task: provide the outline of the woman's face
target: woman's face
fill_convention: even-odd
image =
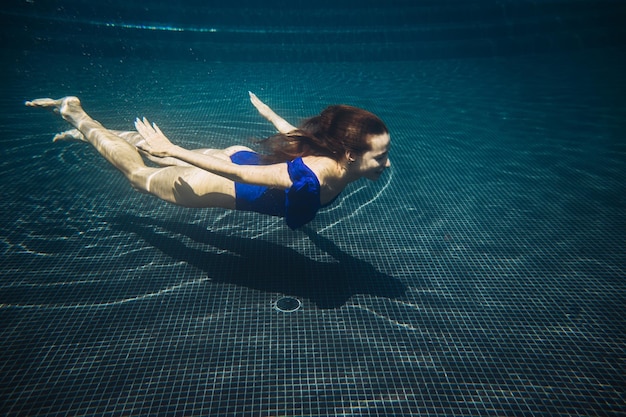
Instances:
[[[375,181],[379,178],[386,168],[389,168],[391,165],[389,157],[390,137],[388,133],[369,136],[370,149],[362,154],[355,156],[352,169],[356,170],[360,176]]]

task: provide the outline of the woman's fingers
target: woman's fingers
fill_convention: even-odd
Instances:
[[[265,108],[268,108],[254,93],[250,92],[249,91],[250,99],[255,108],[262,114],[263,114],[268,110]]]
[[[144,151],[149,152],[154,151],[150,143],[154,136],[154,131],[144,116],[143,121],[136,117],[135,123],[135,127],[137,131],[144,139],[136,144],[138,148]]]
[[[249,92],[250,98],[251,101],[254,106],[258,108],[258,107],[263,105],[262,101],[253,93],[251,92]]]
[[[152,136],[152,137],[156,134],[162,134],[162,133],[155,124],[151,126],[149,121],[145,117],[141,121],[138,117],[135,121],[135,127],[138,132],[146,139]]]
[[[135,123],[135,127],[138,132],[145,138],[146,134],[148,133],[147,128],[145,122],[144,122],[138,118],[136,118]]]
[[[135,127],[138,133],[145,139],[136,144],[138,148],[151,154],[157,156],[162,156],[166,155],[169,148],[173,145],[170,140],[166,137],[155,123],[150,123],[145,117],[141,119],[137,118],[135,121]]]

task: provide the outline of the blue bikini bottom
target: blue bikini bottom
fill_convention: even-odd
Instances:
[[[236,210],[251,211],[274,216],[285,217],[285,205],[286,195],[284,190],[271,188],[264,186],[245,184],[235,182]],[[260,155],[256,153],[248,151],[240,151],[230,156],[232,162],[238,165],[261,165]]]

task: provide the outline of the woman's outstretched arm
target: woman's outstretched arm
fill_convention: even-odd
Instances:
[[[136,119],[135,124],[137,131],[145,139],[135,144],[138,148],[152,155],[160,157],[173,157],[205,170],[236,182],[265,186],[273,188],[287,189],[293,185],[288,173],[287,163],[254,166],[244,165],[238,165],[226,160],[207,154],[198,153],[173,144],[161,131],[156,124],[150,124],[146,118],[142,120]]]
[[[298,129],[292,125],[279,116],[268,106],[259,99],[256,95],[251,92],[249,92],[251,102],[263,117],[273,124],[280,133],[285,134],[293,131]]]

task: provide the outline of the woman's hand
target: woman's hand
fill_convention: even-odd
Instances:
[[[164,157],[171,156],[171,151],[175,146],[161,131],[155,123],[150,124],[144,116],[143,121],[138,118],[135,121],[135,125],[137,132],[145,139],[136,144],[137,148],[150,154],[159,157]]]
[[[273,124],[280,133],[285,134],[297,129],[279,116],[268,106],[259,99],[256,95],[251,92],[249,92],[251,102],[263,117]]]
[[[271,109],[266,105],[253,93],[249,91],[250,100],[251,102],[261,115],[267,118],[266,114],[270,113]]]

